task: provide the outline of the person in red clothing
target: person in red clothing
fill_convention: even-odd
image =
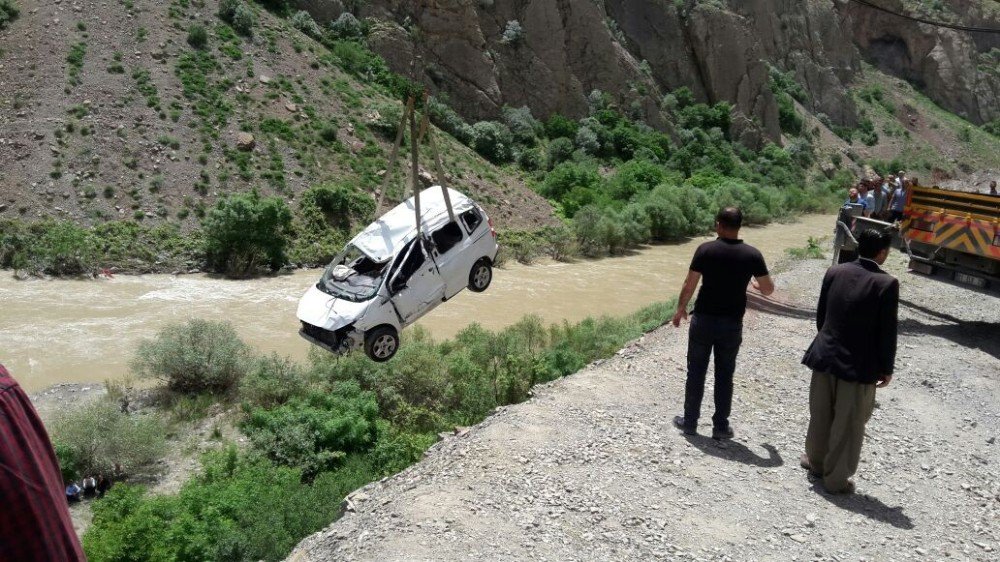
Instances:
[[[71,521],[58,462],[46,431],[28,397],[4,367],[0,364],[0,502],[0,559],[21,562],[57,562],[86,560]]]

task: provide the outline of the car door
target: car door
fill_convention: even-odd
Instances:
[[[433,256],[445,286],[445,293],[447,298],[452,297],[468,284],[469,269],[471,264],[467,264],[468,258],[464,253],[468,245],[468,240],[463,230],[456,221],[451,221],[431,233],[431,238],[433,242]]]
[[[434,262],[425,252],[426,244],[419,238],[407,247],[395,272],[391,273],[389,289],[391,294],[391,301],[403,325],[407,325],[415,321],[443,300],[445,288],[444,283]]]

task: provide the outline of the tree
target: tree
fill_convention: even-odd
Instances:
[[[285,251],[291,229],[292,215],[285,202],[277,197],[262,198],[254,191],[248,194],[233,194],[219,201],[209,213],[203,223],[205,235],[205,247],[208,266],[231,277],[244,277],[255,274],[264,266],[277,271],[285,262]]]

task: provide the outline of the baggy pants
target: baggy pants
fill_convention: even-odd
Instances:
[[[849,487],[849,478],[857,472],[866,424],[873,413],[876,389],[875,385],[844,381],[830,374],[813,371],[809,399],[810,417],[806,440],[806,453],[813,472],[822,478],[825,489],[832,493],[842,492]]]

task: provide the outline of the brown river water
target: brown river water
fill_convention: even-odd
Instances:
[[[310,345],[297,334],[296,303],[309,286],[317,281],[322,270],[301,270],[285,275],[254,280],[234,281],[199,275],[139,275],[97,280],[15,280],[9,272],[0,272],[0,360],[29,392],[62,382],[98,382],[127,375],[129,359],[141,339],[152,337],[165,324],[196,318],[231,321],[248,344],[263,352],[275,351],[299,360],[306,358]],[[677,244],[649,246],[623,257],[565,263],[544,262],[527,266],[513,263],[495,271],[491,288],[480,294],[464,291],[417,322],[437,338],[449,338],[473,321],[493,330],[512,324],[527,314],[538,314],[546,323],[580,320],[588,316],[620,315],[678,294],[694,249],[710,237],[701,237]],[[832,233],[833,217],[809,214],[792,223],[742,229],[742,238],[760,249],[771,267],[785,255],[785,249],[804,246],[808,237],[825,237]]]

